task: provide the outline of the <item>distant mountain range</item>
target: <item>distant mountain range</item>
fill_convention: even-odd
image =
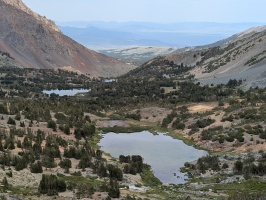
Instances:
[[[191,67],[189,74],[195,75],[195,81],[199,81],[203,84],[226,84],[230,79],[243,80],[243,86],[246,90],[250,87],[266,87],[266,26],[261,26],[259,27],[254,27],[225,39],[209,45],[198,47],[176,50],[182,52],[172,54],[167,56],[161,57],[160,60],[169,60],[176,64]],[[156,68],[160,69],[161,62],[158,62],[158,57],[146,63],[136,70],[140,74],[146,74],[142,70],[156,69]]]
[[[157,47],[143,46],[139,46],[141,47],[121,48],[113,49],[99,50],[99,52],[112,57],[119,59],[119,60],[139,66],[148,61],[158,56],[163,56],[171,54],[178,52],[179,48],[169,47]]]
[[[136,67],[107,56],[88,49],[62,33],[54,22],[43,17],[32,11],[20,0],[0,0],[0,51],[9,53],[7,55],[1,54],[0,59],[1,63],[7,62],[13,65],[24,67],[39,68],[47,69],[62,68],[89,74],[92,76],[118,76]]]
[[[106,55],[113,57],[125,62],[133,64],[138,66],[160,55],[163,56],[190,50],[193,49],[200,49],[223,45],[232,40],[238,33],[251,27],[261,25],[260,23],[238,23],[230,24],[201,22],[189,22],[165,24],[142,22],[67,22],[61,23],[57,22],[62,32],[84,45]]]
[[[229,24],[202,22],[194,22],[172,23],[166,24],[143,22],[65,22],[63,23],[57,22],[61,31],[65,34],[74,39],[85,46],[96,50],[135,47],[141,46],[172,47],[178,47],[199,46],[213,43],[220,40],[224,39],[251,27],[262,25],[261,23],[235,23]]]

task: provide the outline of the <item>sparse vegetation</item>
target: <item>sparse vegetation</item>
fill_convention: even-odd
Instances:
[[[242,149],[263,149],[266,137],[265,119],[266,115],[265,96],[266,90],[262,88],[254,88],[244,91],[239,87],[244,81],[232,79],[226,84],[202,85],[194,82],[188,71],[193,68],[182,64],[178,65],[159,56],[154,60],[111,82],[106,82],[101,79],[92,79],[87,76],[61,70],[42,70],[11,68],[6,67],[0,68],[2,89],[0,93],[0,109],[1,117],[0,138],[0,162],[5,179],[5,190],[15,190],[17,186],[13,186],[12,178],[17,177],[17,173],[26,173],[30,176],[39,177],[40,182],[32,184],[30,190],[47,195],[56,195],[60,192],[67,191],[75,191],[74,198],[90,198],[97,193],[109,195],[105,198],[121,198],[130,199],[132,196],[124,196],[119,188],[128,188],[130,184],[124,180],[129,177],[133,177],[138,181],[133,185],[141,190],[145,188],[147,192],[139,192],[145,197],[155,194],[160,198],[187,197],[186,188],[196,193],[192,195],[197,197],[201,195],[196,187],[190,187],[194,181],[199,183],[198,187],[206,194],[213,195],[205,188],[209,187],[219,194],[224,193],[218,188],[225,188],[226,195],[231,198],[239,198],[231,195],[225,183],[230,183],[233,187],[237,187],[234,181],[244,185],[256,178],[262,181],[265,175],[265,156],[263,152],[252,157],[246,155],[239,158],[230,155],[224,159],[224,152]],[[173,136],[178,137],[204,148],[214,151],[219,151],[218,155],[209,155],[201,158],[193,163],[186,163],[185,168],[192,179],[183,189],[179,189],[174,186],[163,186],[159,179],[154,176],[150,166],[144,163],[141,156],[120,156],[118,161],[105,155],[98,149],[97,144],[101,133],[113,132],[118,133],[127,133],[158,129],[170,132]],[[42,93],[43,89],[69,89],[71,88],[88,88],[92,90],[83,96],[60,96],[53,93],[49,96]],[[207,51],[203,51],[201,56],[206,60],[217,54],[221,55],[226,52],[220,48],[214,48]],[[228,54],[222,60],[213,62],[209,70],[231,61],[234,55]],[[144,113],[143,108],[161,107],[168,110],[167,114],[159,112]],[[98,125],[105,120],[127,122],[125,126],[107,125]],[[192,105],[211,107],[211,109],[195,111],[191,110]],[[198,53],[193,58],[200,58]],[[253,195],[248,193],[242,196]]]

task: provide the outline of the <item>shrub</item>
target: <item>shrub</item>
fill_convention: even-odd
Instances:
[[[224,163],[222,166],[223,169],[227,169],[229,167],[227,163]]]
[[[10,117],[9,116],[7,123],[8,124],[12,125],[16,125],[16,124],[15,120]]]
[[[133,113],[129,113],[131,114],[125,114],[127,115],[124,117],[129,118],[139,121],[140,121],[141,117],[141,116],[138,112],[137,114]]]
[[[56,127],[56,122],[52,120],[49,120],[47,124],[47,128],[52,128],[54,132],[55,130],[56,132],[57,125]]]
[[[34,173],[42,173],[43,172],[42,165],[40,161],[39,161],[36,163],[31,164],[30,169],[31,167],[31,172]]]
[[[191,125],[187,128],[192,128],[190,129],[197,128],[204,128],[210,125],[215,122],[215,120],[210,118],[208,118],[206,119],[199,120],[194,124]]]
[[[69,168],[71,168],[72,164],[70,159],[63,159],[63,160],[59,162],[59,166],[64,169]]]
[[[59,192],[63,192],[66,191],[66,183],[62,180],[58,180],[56,176],[54,175],[47,175],[43,174],[42,177],[42,178],[39,184],[39,188],[38,189],[41,194],[55,195]]]
[[[235,162],[234,165],[234,170],[236,174],[242,174],[243,166],[243,165],[242,161],[239,160]]]
[[[262,139],[266,139],[266,132],[264,131],[265,132],[261,132],[259,135],[260,138]]]
[[[178,119],[174,121],[172,125],[172,128],[177,129],[182,129],[182,131],[185,127],[185,124],[179,121],[179,119]]]

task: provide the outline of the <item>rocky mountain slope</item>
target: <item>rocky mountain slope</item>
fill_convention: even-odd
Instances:
[[[134,66],[126,64],[113,58],[100,54],[94,51],[90,50],[79,44],[70,38],[62,34],[55,24],[51,21],[33,12],[20,0],[0,0],[0,51],[7,52],[23,67],[28,67],[49,69],[58,68],[66,68],[89,74],[92,76],[117,76],[125,73],[134,68]]]
[[[247,89],[251,87],[266,87],[266,26],[262,26],[258,27],[254,27],[225,39],[209,45],[203,46],[179,49],[175,50],[171,55],[163,56],[155,58],[145,63],[141,66],[127,74],[137,74],[142,76],[147,75],[161,75],[168,77],[177,78],[175,73],[184,73],[179,77],[194,77],[195,79],[203,84],[215,84],[226,83],[231,79],[243,80],[242,86]]]
[[[190,73],[195,75],[195,78],[201,82],[206,84],[217,83],[225,83],[232,79],[241,79],[245,80],[244,85],[247,88],[256,86],[265,87],[266,83],[265,76],[266,78],[266,25],[261,27],[255,27],[231,37],[225,40],[217,42],[220,46],[216,46],[209,48],[205,48],[183,52],[178,54],[173,54],[165,58],[177,64],[183,63],[185,65],[192,66],[196,66]]]

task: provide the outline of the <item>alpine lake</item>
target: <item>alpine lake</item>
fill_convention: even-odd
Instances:
[[[143,132],[127,133],[114,133],[110,132],[102,135],[103,138],[100,140],[99,145],[104,152],[109,153],[112,157],[117,158],[121,155],[141,155],[146,163],[150,165],[153,171],[155,176],[165,185],[172,184],[183,184],[187,182],[188,178],[187,174],[180,171],[180,168],[183,167],[186,162],[190,162],[208,154],[206,151],[197,149],[184,143],[182,140],[175,139],[165,133],[160,133],[154,134],[148,131],[141,131]],[[60,96],[73,96],[79,94],[86,93],[90,91],[90,89],[78,89],[62,90],[56,89],[54,90],[44,90],[43,93],[50,95],[54,93]]]
[[[187,182],[188,178],[186,173],[180,172],[180,168],[183,167],[185,162],[191,162],[203,156],[208,155],[206,151],[197,149],[184,143],[182,140],[175,139],[165,133],[161,133],[153,134],[148,131],[141,131],[143,132],[129,133],[112,133],[102,134],[102,138],[99,143],[99,145],[104,152],[109,153],[112,157],[117,158],[121,155],[141,155],[146,163],[150,165],[153,171],[155,176],[165,185],[174,184],[183,184]]]
[[[55,89],[53,90],[43,90],[43,93],[46,94],[51,95],[52,93],[56,94],[60,96],[73,96],[80,93],[85,93],[90,92],[90,89],[75,89],[63,90]]]

